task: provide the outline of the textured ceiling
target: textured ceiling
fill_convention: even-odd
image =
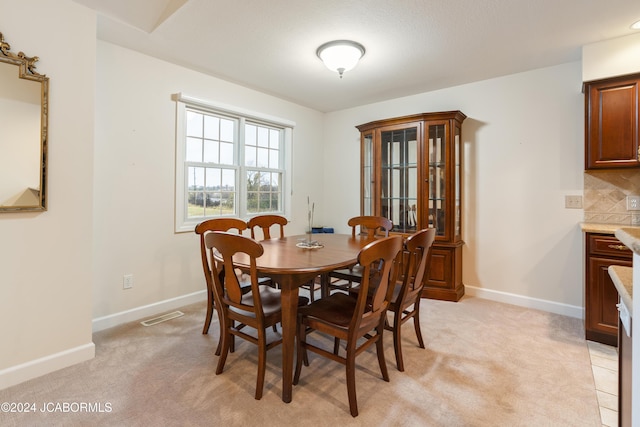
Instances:
[[[640,18],[640,0],[277,0],[261,1],[179,0],[74,0],[98,11],[98,38],[122,46],[286,99],[323,112],[332,111],[466,83],[579,60],[583,45],[631,34],[630,24]],[[351,39],[365,45],[367,52],[357,67],[340,78],[325,68],[315,54],[318,46],[333,39]]]

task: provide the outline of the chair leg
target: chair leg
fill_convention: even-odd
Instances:
[[[306,329],[305,325],[298,322],[298,330],[296,354],[296,366],[294,376],[292,381],[293,385],[297,385],[299,381],[300,376],[302,367],[303,359],[306,359],[306,350],[305,346],[306,342]],[[308,366],[308,361],[304,364]]]
[[[233,353],[235,352],[235,337],[234,335],[230,335],[230,352]],[[231,319],[231,323],[230,327],[233,328],[235,327],[235,321]]]
[[[390,380],[386,364],[384,353],[383,338],[384,324],[382,321],[377,328],[377,332],[378,336],[376,343],[376,347],[378,359],[379,364],[383,379],[387,382],[391,381]]]
[[[346,372],[347,388],[350,412],[353,417],[358,416],[357,398],[356,394],[355,379],[355,343],[350,343],[347,345],[346,366]]]
[[[220,310],[216,310],[217,314],[218,314],[218,318],[220,329],[220,336],[216,350],[215,355],[218,356],[221,354],[222,346],[222,337],[223,333],[222,326],[223,325],[222,314]]]
[[[402,372],[404,371],[404,367],[402,354],[401,341],[401,332],[402,324],[401,319],[402,313],[395,313],[394,320],[392,330],[393,334],[394,350],[396,359],[397,369]]]
[[[221,339],[222,347],[220,355],[216,369],[216,375],[220,375],[223,371],[227,356],[229,352],[230,347],[231,335],[225,327],[221,332]]]
[[[307,351],[306,347],[302,348],[302,346],[300,346],[300,350],[296,349],[296,351],[301,351],[302,353],[303,360],[304,366],[309,366],[308,352]],[[312,331],[311,328],[307,328],[305,327],[304,343],[306,343],[306,332],[308,332]],[[296,338],[296,342],[302,342],[298,336]],[[299,325],[297,326],[301,328],[305,326],[303,325]],[[298,333],[295,334],[298,335]]]
[[[262,396],[263,391],[265,374],[266,368],[266,332],[264,328],[260,328],[258,331],[258,370],[256,386],[255,397],[256,400],[260,400]]]
[[[203,329],[202,334],[208,334],[209,329],[212,318],[214,308],[214,304],[213,297],[210,291],[208,291],[208,296],[207,311],[205,319],[205,321]],[[215,353],[218,354],[220,353]]]
[[[333,353],[336,355],[338,355],[339,351],[340,341],[340,339],[336,337],[335,339],[334,337],[334,346]]]
[[[425,348],[422,335],[420,325],[419,308],[419,300],[415,304],[414,309],[414,313],[413,318],[414,326],[417,338],[419,343],[419,347],[423,349]]]

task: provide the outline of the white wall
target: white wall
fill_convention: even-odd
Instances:
[[[590,81],[628,74],[637,73],[640,69],[640,34],[632,34],[632,35],[608,40],[583,46],[582,54],[583,70],[582,68],[583,81]]]
[[[14,53],[22,51],[29,56],[39,56],[37,71],[50,77],[48,160],[48,211],[41,213],[0,213],[0,313],[0,389],[44,373],[93,357],[94,351],[91,334],[91,275],[93,142],[95,59],[95,13],[68,0],[36,0],[28,1],[0,0],[0,30]]]
[[[291,224],[287,226],[287,233],[304,233],[307,195],[317,201],[322,195],[323,164],[317,160],[322,158],[322,114],[279,99],[104,42],[99,41],[97,46],[97,108],[94,189],[95,193],[94,240],[93,317],[102,320],[93,326],[97,329],[110,324],[108,318],[136,308],[204,291],[205,285],[199,255],[199,241],[194,233],[174,234],[175,105],[170,95],[180,92],[196,98],[232,105],[294,121],[294,168]],[[134,289],[122,290],[123,274],[134,274]]]
[[[463,281],[467,286],[467,292],[523,305],[541,308],[578,317],[582,316],[583,296],[582,234],[578,224],[583,218],[582,210],[564,209],[564,194],[583,194],[583,97],[581,91],[581,64],[576,62],[384,102],[327,114],[325,126],[325,160],[327,167],[342,173],[325,175],[324,209],[331,209],[333,225],[344,232],[347,218],[359,214],[359,133],[354,126],[374,120],[432,111],[460,110],[468,116],[463,126],[465,165],[463,237],[466,243],[463,252]]]

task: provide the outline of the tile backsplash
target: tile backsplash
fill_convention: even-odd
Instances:
[[[630,225],[640,225],[640,211],[628,211],[626,196],[631,195],[640,195],[640,169],[616,169],[618,170],[584,171],[584,192],[583,205],[585,222]]]

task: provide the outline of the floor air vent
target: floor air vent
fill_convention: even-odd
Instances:
[[[175,311],[170,313],[169,313],[153,318],[140,322],[142,325],[146,326],[150,326],[176,318],[184,315],[185,314],[179,311]]]

